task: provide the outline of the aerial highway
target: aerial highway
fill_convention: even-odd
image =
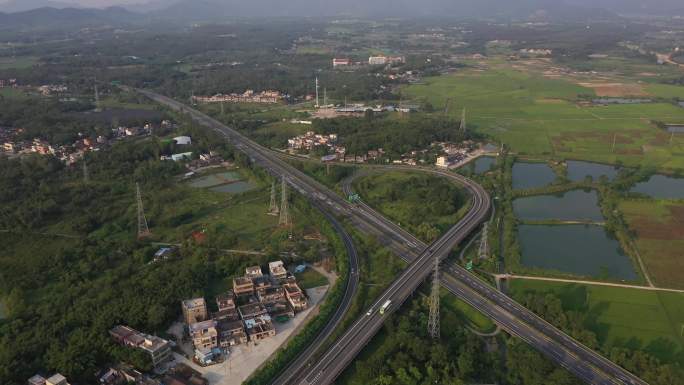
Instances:
[[[455,295],[488,316],[509,333],[517,336],[589,384],[638,384],[643,385],[648,384],[604,357],[583,345],[538,316],[455,263],[444,261],[441,278],[442,286]],[[371,172],[401,169],[416,172],[425,172],[442,176],[452,179],[454,174],[440,170],[402,166],[382,166],[356,173],[342,182],[343,192],[347,195],[353,194],[352,183],[354,179]],[[406,236],[408,241],[424,247],[424,243],[402,229],[396,231]],[[361,200],[358,204],[368,211],[375,211]],[[399,227],[390,221],[386,222],[391,226]],[[454,179],[458,183],[460,179]],[[412,260],[404,257],[407,261]]]
[[[459,175],[431,169],[422,170],[448,177],[465,187],[472,196],[471,209],[461,221],[436,242],[427,246],[366,205],[354,205],[284,161],[275,154],[221,123],[177,101],[146,90],[138,90],[144,95],[175,110],[188,114],[197,122],[213,129],[250,157],[252,162],[262,167],[273,175],[284,179],[314,204],[324,206],[331,212],[346,218],[361,231],[372,234],[410,264],[380,297],[368,312],[363,314],[341,337],[322,354],[309,350],[301,356],[298,371],[281,383],[309,385],[316,384],[330,384],[368,342],[388,315],[397,308],[430,273],[434,258],[443,258],[487,217],[490,206],[489,196],[479,185]],[[446,263],[441,277],[442,283],[448,290],[490,317],[508,332],[517,336],[589,384],[612,384],[647,385],[644,381],[581,344],[456,264]]]
[[[349,257],[349,275],[346,286],[344,295],[340,304],[329,321],[304,351],[282,371],[274,381],[275,384],[287,384],[292,382],[294,377],[298,375],[307,364],[309,360],[321,347],[339,325],[350,308],[353,299],[358,289],[359,281],[359,269],[357,252],[350,236],[336,218],[328,213],[323,207],[317,207],[333,226],[336,232],[341,236]]]

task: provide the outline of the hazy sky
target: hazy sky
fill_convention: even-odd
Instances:
[[[418,13],[427,8],[447,10],[448,9],[487,9],[508,8],[520,6],[524,8],[532,8],[536,7],[549,9],[562,3],[582,6],[588,8],[603,8],[618,13],[628,12],[641,9],[646,10],[679,10],[684,9],[684,0],[348,0],[349,3],[362,4],[367,8],[377,7],[381,9],[396,8],[411,10]],[[16,7],[31,8],[42,6],[51,1],[60,5],[69,4],[75,4],[88,7],[104,7],[116,5],[156,4],[160,6],[172,4],[182,0],[0,0],[0,11],[5,4],[12,4]],[[274,8],[292,9],[296,12],[297,6],[309,2],[313,8],[339,8],[346,0],[207,0],[229,7],[241,8],[246,6],[267,9]],[[193,0],[184,0],[191,4]]]

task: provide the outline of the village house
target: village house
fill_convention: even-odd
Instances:
[[[232,290],[229,290],[227,293],[217,296],[216,299],[217,306],[219,311],[235,309],[236,307],[235,300],[235,296]]]
[[[246,268],[245,277],[252,279],[255,278],[264,276],[260,266],[252,266]]]
[[[257,317],[249,319],[244,320],[248,337],[252,341],[256,341],[275,336],[276,332],[271,320],[270,316],[266,315],[262,315]]]
[[[264,277],[259,277],[252,280],[254,284],[254,290],[257,295],[264,293],[267,290],[273,287],[274,286],[272,280],[272,278],[267,276],[262,276]]]
[[[272,278],[277,280],[281,280],[286,278],[288,274],[286,270],[282,261],[274,261],[269,263],[269,271]]]
[[[189,333],[194,345],[195,349],[212,349],[218,347],[218,337],[217,322],[214,320],[208,320],[192,324],[189,327]]]
[[[251,318],[253,318],[264,315],[267,315],[267,311],[263,304],[256,302],[258,303],[253,303],[245,305],[239,307],[239,312],[242,319],[245,320]]]
[[[195,298],[191,299],[182,301],[182,311],[185,322],[188,326],[198,322],[204,321],[208,319],[207,307],[204,298]]]
[[[57,373],[47,379],[39,375],[35,375],[28,380],[28,385],[70,385],[65,377],[59,373]]]
[[[243,344],[247,342],[247,334],[246,334],[243,322],[239,320],[235,320],[233,321],[222,321],[218,322],[219,338],[219,345],[223,348],[236,345]]]
[[[270,90],[263,91],[259,93],[256,93],[252,90],[247,90],[241,94],[231,93],[233,94],[218,94],[211,96],[193,96],[193,101],[200,103],[221,103],[225,102],[236,103],[249,103],[272,104],[278,103],[286,97],[278,91]]]
[[[109,333],[115,341],[122,345],[137,348],[142,350],[150,356],[153,366],[156,367],[162,363],[168,361],[171,357],[171,346],[170,342],[159,337],[141,333],[127,326],[119,325],[109,331]]]
[[[238,296],[250,295],[254,293],[254,284],[251,278],[243,277],[237,277],[233,279],[233,291],[237,297]]]
[[[283,285],[285,292],[286,297],[288,301],[295,311],[299,311],[304,310],[308,307],[308,301],[304,293],[298,285],[294,282],[288,282]]]

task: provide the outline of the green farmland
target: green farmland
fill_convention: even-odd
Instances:
[[[672,140],[664,130],[657,128],[653,121],[672,122],[684,122],[684,109],[665,103],[630,105],[588,106],[577,104],[578,95],[595,96],[594,90],[560,79],[550,79],[542,76],[509,69],[498,68],[485,70],[471,70],[451,75],[425,79],[425,84],[408,86],[403,93],[417,101],[430,102],[438,111],[442,109],[450,99],[450,112],[458,117],[463,107],[468,109],[467,118],[470,126],[503,142],[522,155],[549,156],[610,163],[620,161],[627,165],[649,165],[667,169],[684,169],[684,135],[675,136]],[[654,96],[671,97],[684,93],[684,87],[661,85],[649,85],[648,89]]]
[[[614,347],[626,347],[643,349],[665,362],[684,364],[684,294],[667,292],[658,292],[635,289],[534,281],[513,280],[510,284],[512,295],[518,300],[527,292],[552,293],[561,298],[564,309],[588,314],[586,327],[596,333],[599,343],[605,352]]]
[[[8,57],[0,57],[0,70],[13,69],[22,69],[29,68],[37,64],[40,58],[31,56],[27,56],[25,57],[18,57],[14,58]]]
[[[684,204],[676,201],[650,200],[629,200],[621,202],[620,209],[627,222],[629,227],[636,235],[636,245],[645,264],[651,278],[656,286],[684,289],[684,265],[682,257],[682,250],[684,250]]]

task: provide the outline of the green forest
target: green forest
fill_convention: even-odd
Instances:
[[[122,361],[133,363],[141,369],[150,369],[146,358],[133,350],[120,348],[112,342],[107,332],[113,326],[120,323],[163,336],[167,327],[180,313],[179,300],[193,296],[207,296],[210,303],[218,284],[243,271],[246,266],[269,261],[273,255],[249,259],[219,252],[214,246],[232,238],[229,227],[218,232],[210,225],[206,244],[198,244],[183,238],[178,258],[163,263],[150,263],[157,247],[136,239],[135,198],[135,182],[140,182],[153,233],[160,229],[176,227],[178,214],[186,221],[196,217],[206,225],[207,202],[191,200],[203,196],[178,182],[177,176],[185,172],[181,164],[159,160],[159,156],[169,151],[168,144],[156,137],[120,142],[107,149],[87,155],[90,180],[84,183],[80,166],[67,167],[51,156],[29,156],[18,159],[0,158],[0,242],[4,245],[0,254],[0,296],[8,310],[7,318],[0,320],[0,383],[8,385],[23,384],[27,378],[40,371],[59,371],[75,383],[93,383],[93,375],[102,366]],[[295,195],[293,202],[296,235],[315,227],[332,241],[330,252],[344,262],[345,250],[321,215]],[[271,184],[259,170],[254,170],[216,137],[190,125],[184,125],[180,132],[193,136],[193,151],[215,150],[241,166],[263,185]],[[300,260],[316,261],[318,253],[309,253],[307,244],[289,241],[285,232],[272,228],[267,234],[256,234],[255,239],[265,239],[261,246],[275,253],[282,247],[298,250]],[[221,193],[213,193],[213,200],[220,199]],[[313,329],[322,326],[320,320]]]

